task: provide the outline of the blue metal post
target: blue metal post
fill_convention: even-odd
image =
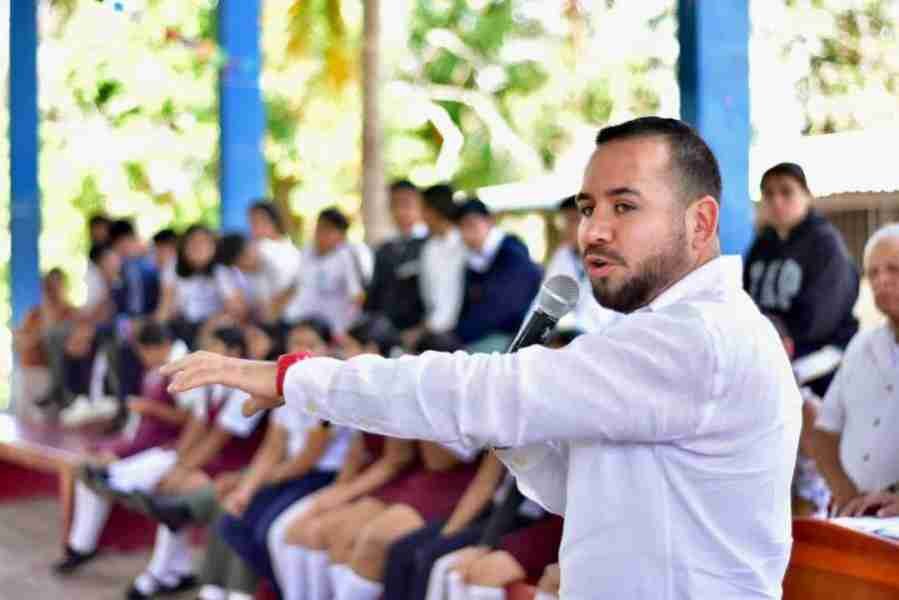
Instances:
[[[225,231],[245,231],[247,227],[246,210],[253,200],[263,196],[267,189],[265,164],[263,154],[263,139],[265,127],[264,109],[259,84],[261,57],[259,44],[260,28],[260,0],[220,0],[218,4],[218,39],[227,61],[220,71],[219,91],[220,153],[219,173],[221,204],[221,226]]]
[[[38,170],[39,138],[37,52],[38,39],[37,20],[37,0],[16,0],[10,3],[9,42],[9,60],[10,223],[11,248],[10,279],[13,324],[20,324],[28,310],[40,301],[39,240],[41,226]]]
[[[742,254],[747,250],[752,237],[752,219],[748,180],[748,163],[750,136],[749,82],[748,77],[749,0],[678,0],[680,54],[678,65],[682,118],[694,126],[709,144],[719,160],[724,181],[721,211],[721,239],[724,252]]]

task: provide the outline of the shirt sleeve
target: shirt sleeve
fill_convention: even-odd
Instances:
[[[603,334],[587,334],[559,351],[536,346],[511,354],[430,353],[390,360],[368,354],[343,362],[325,357],[295,363],[287,372],[285,399],[321,419],[385,435],[473,446],[517,447],[548,441],[606,440],[640,442],[669,441],[695,434],[714,418],[721,398],[712,394],[717,355],[711,331],[695,308],[683,305],[664,311],[634,314]]]
[[[219,414],[217,420],[217,425],[222,429],[240,438],[245,438],[251,435],[262,417],[263,413],[259,412],[250,417],[244,416],[242,412],[242,406],[249,397],[246,393],[234,390],[230,395],[226,401]]]
[[[497,455],[515,477],[518,488],[522,495],[532,500],[548,511],[561,515],[565,514],[569,456],[567,445],[554,443],[541,443],[515,449],[497,450]]]
[[[845,401],[847,371],[850,365],[849,361],[844,361],[830,385],[825,395],[822,406],[815,424],[815,428],[821,430],[833,433],[841,433],[844,427],[846,418]]]

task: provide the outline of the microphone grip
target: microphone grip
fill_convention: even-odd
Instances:
[[[507,348],[506,353],[513,353],[522,348],[535,344],[544,342],[555,326],[558,320],[544,312],[538,308],[526,320],[516,336]]]

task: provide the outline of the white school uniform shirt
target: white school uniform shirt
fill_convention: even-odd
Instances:
[[[298,290],[285,309],[284,317],[287,322],[292,323],[308,317],[316,317],[323,318],[335,332],[342,333],[360,316],[361,310],[355,299],[364,292],[363,281],[364,273],[352,248],[345,243],[326,255],[319,255],[313,246],[308,246],[304,249]]]
[[[875,329],[859,333],[853,338],[844,356],[842,366],[829,387],[815,428],[840,434],[839,458],[845,472],[862,492],[880,491],[899,481],[899,404],[899,346],[892,328],[887,324]]]
[[[274,296],[282,292],[298,281],[302,261],[300,251],[288,237],[284,236],[278,240],[260,239],[255,242],[261,264],[259,272],[252,274],[250,278],[254,286],[257,301],[261,303],[269,303]]]
[[[583,335],[561,350],[533,346],[511,355],[426,354],[392,360],[363,355],[346,362],[321,358],[296,363],[287,372],[285,399],[321,419],[390,436],[514,448],[500,453],[525,495],[566,519],[560,553],[563,599],[621,598],[655,600],[778,598],[791,547],[790,487],[801,424],[801,399],[779,336],[742,288],[740,257],[721,257],[688,274],[643,309],[617,320],[603,332]]]
[[[584,332],[591,332],[600,331],[609,324],[618,316],[615,312],[601,306],[594,297],[591,284],[587,276],[578,249],[568,244],[559,247],[555,252],[547,265],[545,279],[562,274],[573,278],[579,283],[580,294],[578,303],[572,311],[559,322],[559,328],[575,328]]]
[[[306,414],[297,407],[289,405],[282,405],[273,411],[272,417],[278,425],[287,432],[287,454],[291,459],[301,453],[307,442],[309,433],[323,422]],[[352,441],[354,430],[339,426],[331,426],[331,437],[322,455],[315,465],[316,470],[334,472],[339,471],[343,464]]]
[[[206,388],[200,388],[204,393],[201,402],[198,394],[193,405],[193,416],[198,420],[206,421],[213,407],[223,404],[216,417],[215,424],[223,430],[239,438],[247,438],[254,432],[256,427],[263,416],[263,412],[259,412],[249,417],[245,416],[242,411],[243,404],[249,399],[248,395],[242,391],[216,384]]]
[[[464,274],[468,251],[457,229],[453,228],[443,236],[433,235],[423,245],[421,256],[421,271],[419,277],[419,287],[425,309],[425,324],[430,331],[441,333],[453,330],[457,323],[464,297]]]
[[[227,294],[232,285],[227,268],[221,265],[216,265],[213,269],[211,275],[195,274],[188,277],[178,276],[176,270],[176,265],[172,264],[162,275],[162,286],[173,287],[175,294],[175,305],[179,314],[188,321],[194,323],[202,322],[222,310],[224,306],[223,299]]]

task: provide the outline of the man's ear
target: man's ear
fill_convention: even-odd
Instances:
[[[697,252],[701,251],[717,241],[719,221],[719,204],[712,196],[703,196],[690,204],[686,211],[686,229],[691,249]]]

